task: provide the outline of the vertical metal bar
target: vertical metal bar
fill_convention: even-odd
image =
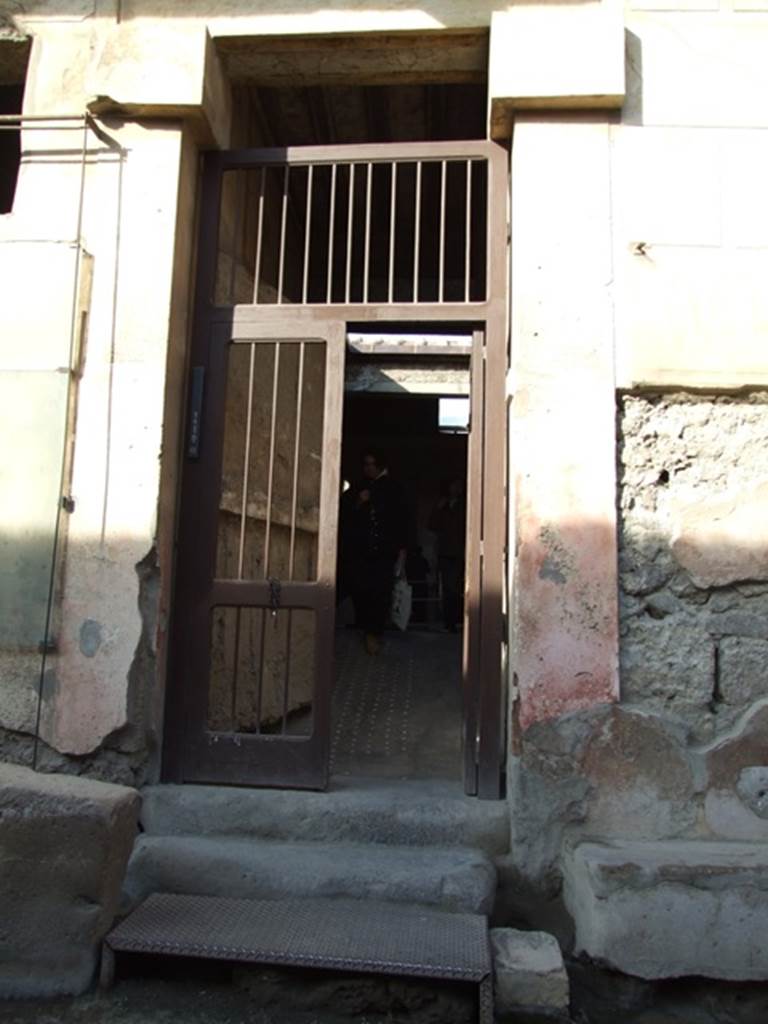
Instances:
[[[395,244],[396,208],[397,164],[394,160],[391,165],[390,219],[389,264],[388,301],[391,305],[394,295],[394,266]]]
[[[284,169],[281,214],[281,223],[279,251],[277,299],[278,304],[283,304],[283,290],[285,255],[285,244],[287,213],[288,193],[288,188],[290,165],[286,164]]]
[[[279,370],[281,342],[274,342],[275,352],[273,376],[270,434],[270,446],[268,467],[267,500],[265,523],[264,575],[265,579],[269,574],[273,485],[276,442],[276,426]]]
[[[239,670],[239,661],[241,616],[242,608],[238,606],[235,610],[235,631],[233,661],[231,681],[231,698],[230,705],[231,727],[231,732],[237,732],[237,689]]]
[[[367,304],[369,293],[370,240],[371,203],[372,193],[372,163],[368,161],[367,168],[366,193],[365,226],[364,274],[363,287],[363,302]]]
[[[483,523],[483,596],[481,627],[481,683],[479,707],[478,794],[481,798],[496,799],[501,795],[506,715],[504,710],[505,692],[502,683],[502,646],[504,639],[502,621],[505,572],[506,474],[507,464],[507,412],[505,380],[508,366],[507,278],[507,205],[509,190],[509,172],[506,153],[499,148],[485,163],[488,175],[486,217],[488,243],[486,273],[486,293],[494,309],[487,319],[485,344],[486,364],[485,424]]]
[[[259,304],[259,291],[263,242],[264,205],[266,170],[266,166],[261,167],[258,209],[258,220],[256,254],[255,261],[253,302]]]
[[[446,194],[446,161],[442,159],[441,164],[440,195],[439,247],[438,270],[438,302],[443,302],[444,296],[444,274],[445,252],[445,216]]]
[[[292,640],[293,610],[288,608],[287,636],[286,636],[284,681],[283,690],[283,700],[281,730],[281,734],[285,737],[287,730],[287,719],[289,703],[289,686],[291,662]]]
[[[479,331],[473,333],[470,367],[470,420],[467,449],[466,522],[464,625],[462,661],[463,668],[464,788],[467,795],[475,795],[477,790],[478,721],[481,657],[480,643],[482,560],[481,546],[483,485],[484,380],[483,335]]]
[[[466,197],[465,220],[465,276],[464,301],[468,303],[470,296],[471,254],[471,228],[472,222],[471,215],[472,193],[472,160],[466,160]]]
[[[256,710],[256,733],[261,735],[261,710],[263,690],[263,683],[265,660],[266,626],[267,610],[260,607],[259,612],[261,617],[260,630],[259,665],[256,683],[255,692],[254,706]]]
[[[53,619],[55,590],[57,577],[56,569],[60,550],[63,505],[61,499],[64,494],[69,460],[67,443],[62,446],[62,454],[59,470],[57,511],[54,519],[53,540],[50,561],[43,640],[37,691],[37,703],[31,768],[37,770],[48,649]],[[83,117],[80,157],[78,199],[74,243],[76,255],[70,315],[69,342],[69,369],[66,407],[63,427],[65,439],[72,410],[73,395],[76,385],[75,374],[71,372],[74,366],[83,253],[82,233],[86,185],[86,170],[89,126],[88,119]],[[119,252],[120,212],[122,204],[121,193],[118,193],[118,210],[116,252]],[[118,180],[122,188],[123,156],[121,151]],[[117,278],[116,266],[113,302],[116,296]],[[102,520],[102,546],[104,541],[105,525]]]
[[[243,183],[237,190],[234,220],[231,235],[229,284],[228,291],[228,305],[235,305],[235,293],[238,241],[242,239],[242,226],[244,218],[245,200],[246,191],[245,186],[246,179],[244,170],[237,170],[229,173],[240,176],[238,181]]]
[[[288,580],[294,580],[295,554],[296,522],[297,517],[299,466],[301,433],[305,346],[306,342],[302,341],[299,348],[299,361],[297,386],[294,455],[292,490],[292,499],[289,552],[289,569]]]
[[[349,305],[350,299],[351,266],[352,254],[353,227],[354,192],[355,182],[355,164],[349,164],[349,183],[347,217],[346,261],[345,298],[345,303]]]
[[[414,223],[414,253],[413,302],[419,302],[419,275],[420,253],[420,230],[421,208],[421,196],[422,162],[418,160],[416,167],[415,200]]]
[[[249,482],[253,397],[256,345],[251,342],[250,347],[249,381],[248,388],[248,398],[246,416],[244,456],[242,483],[243,491],[242,496],[241,517],[238,562],[238,580],[243,580],[245,540],[247,516],[248,490]]]
[[[310,164],[308,168],[306,211],[303,278],[302,291],[302,303],[307,304],[311,229],[313,186],[313,175],[314,165]]]
[[[332,296],[333,266],[335,223],[336,180],[337,172],[337,164],[333,163],[331,170],[330,197],[329,228],[327,275],[326,302],[330,305]]]

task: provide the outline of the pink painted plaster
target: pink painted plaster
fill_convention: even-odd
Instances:
[[[520,696],[515,718],[521,727],[618,698],[618,661],[615,433],[609,157],[607,125],[551,120],[538,123],[533,115],[517,123],[513,147],[512,400],[510,426],[510,473],[515,505],[512,537],[516,554],[512,600],[511,660]]]

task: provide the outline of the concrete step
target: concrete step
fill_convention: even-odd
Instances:
[[[400,846],[462,847],[481,850],[493,857],[508,852],[510,831],[508,805],[503,801],[482,801],[464,796],[456,784],[435,780],[402,783],[365,780],[334,782],[329,792],[317,792],[206,786],[157,785],[144,788],[141,823],[147,835],[239,836],[263,839],[309,842],[373,843]]]
[[[477,850],[390,846],[372,843],[364,844],[282,842],[241,838],[143,835],[138,839],[129,863],[124,888],[123,911],[129,910],[154,892],[264,899],[312,897],[342,897],[431,906],[448,911],[489,915],[496,891],[496,869],[487,855]]]

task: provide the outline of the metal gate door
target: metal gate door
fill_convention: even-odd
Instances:
[[[326,784],[333,657],[333,613],[345,329],[349,323],[476,325],[472,362],[474,417],[471,445],[469,558],[465,674],[465,789],[482,797],[498,798],[503,784],[504,690],[502,677],[507,335],[506,283],[508,160],[494,143],[467,142],[211,152],[204,156],[187,451],[182,488],[162,774],[167,781],[202,781],[321,788]]]
[[[344,332],[341,325],[327,322],[312,330],[284,324],[276,327],[213,325],[206,364],[194,368],[187,471],[185,475],[175,620],[186,627],[175,631],[174,675],[183,688],[184,715],[177,757],[182,780],[323,788],[327,783],[328,723],[333,664],[334,589],[343,378]]]

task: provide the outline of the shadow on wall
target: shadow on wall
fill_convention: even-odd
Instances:
[[[512,876],[557,901],[560,884],[559,860],[565,840],[586,836],[647,839],[698,838],[765,841],[768,837],[768,449],[768,393],[694,394],[623,394],[618,401],[618,607],[621,704],[572,709],[520,731],[509,767],[509,790],[513,808]],[[539,527],[543,550],[549,540],[552,557],[538,565],[551,592],[580,586],[581,617],[562,622],[564,636],[572,635],[572,663],[561,672],[577,690],[579,642],[588,643],[590,595],[588,571],[574,582],[575,553],[585,544],[598,549],[608,527],[563,523]]]
[[[157,671],[157,650],[160,573],[154,546],[132,569],[123,570],[119,561],[120,542],[111,545],[94,561],[98,540],[68,542],[65,571],[67,603],[62,610],[59,598],[53,608],[47,649],[43,650],[49,592],[51,536],[6,539],[0,536],[0,552],[12,552],[0,577],[3,612],[8,612],[0,642],[0,761],[38,767],[41,771],[79,774],[128,785],[142,785],[159,751],[159,677]],[[76,731],[80,720],[101,739],[76,754],[67,753],[67,723]],[[104,576],[112,578],[114,589],[135,586],[135,606],[108,603]],[[126,550],[136,546],[133,541],[125,541]]]

